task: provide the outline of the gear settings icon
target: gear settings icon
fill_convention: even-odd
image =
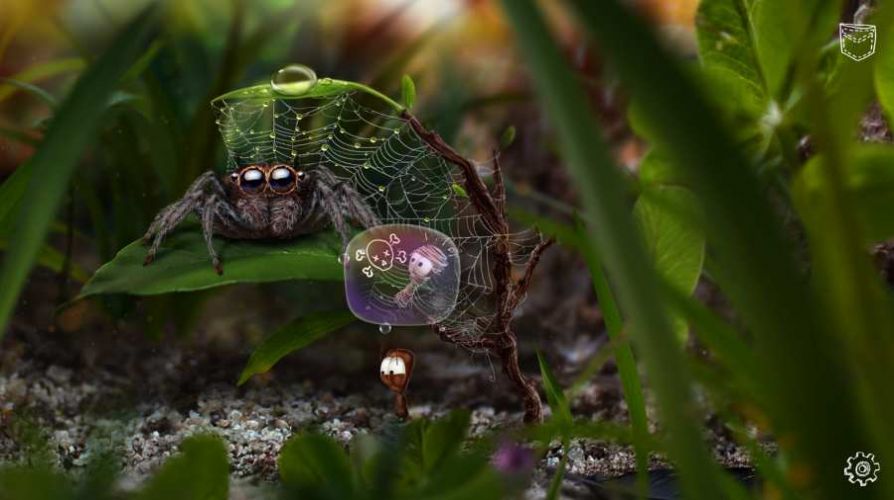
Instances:
[[[847,459],[847,464],[843,471],[845,476],[851,484],[859,484],[860,487],[864,487],[868,484],[874,482],[878,479],[878,473],[880,469],[880,465],[876,460],[874,454],[859,451]]]

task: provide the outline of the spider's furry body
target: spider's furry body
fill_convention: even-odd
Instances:
[[[201,222],[205,241],[215,270],[222,274],[221,261],[213,246],[212,238],[214,234],[233,239],[291,239],[299,236],[318,232],[332,225],[346,246],[351,236],[349,220],[367,228],[378,224],[378,218],[353,187],[341,181],[328,169],[321,167],[304,173],[285,165],[258,164],[243,167],[221,178],[209,170],[196,179],[181,199],[164,208],[155,218],[144,237],[144,242],[149,245],[145,263],[152,263],[164,238],[191,213],[195,213]]]

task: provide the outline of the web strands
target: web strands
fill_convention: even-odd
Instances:
[[[497,239],[495,229],[488,226],[460,187],[465,182],[462,173],[431,150],[396,113],[361,104],[358,93],[346,92],[322,99],[231,99],[216,102],[217,120],[228,154],[228,167],[232,169],[252,163],[283,163],[307,170],[326,168],[355,188],[375,211],[384,224],[413,224],[433,228],[451,237],[461,254],[461,279],[460,292],[454,312],[438,326],[455,336],[474,338],[487,331],[495,318],[492,250]],[[529,232],[509,239],[514,251],[531,245],[532,236]],[[512,251],[514,265],[523,265],[527,253]]]

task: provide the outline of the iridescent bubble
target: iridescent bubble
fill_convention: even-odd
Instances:
[[[455,244],[448,236],[427,227],[407,224],[389,224],[373,227],[360,233],[350,241],[345,251],[351,265],[344,265],[346,298],[350,310],[360,319],[378,325],[428,325],[436,324],[448,317],[455,306],[459,290],[460,272],[459,252]]]
[[[392,327],[391,325],[386,323],[387,324],[383,324],[379,325],[379,331],[382,335],[386,335],[392,331]]]
[[[310,68],[306,66],[298,64],[292,64],[284,67],[280,69],[271,76],[270,84],[273,91],[279,94],[289,96],[299,96],[304,94],[316,85],[317,81],[317,77],[314,71]]]

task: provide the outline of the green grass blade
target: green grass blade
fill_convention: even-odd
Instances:
[[[629,320],[631,337],[642,353],[656,397],[663,422],[669,431],[668,448],[671,458],[680,468],[684,491],[692,497],[713,499],[723,497],[716,466],[701,441],[701,431],[693,417],[696,413],[689,389],[690,383],[679,347],[674,339],[668,319],[660,306],[655,273],[651,267],[623,197],[625,191],[620,172],[615,168],[599,133],[599,125],[583,104],[587,100],[550,35],[538,11],[531,2],[505,0],[504,5],[519,36],[520,47],[530,62],[534,79],[545,107],[556,126],[565,158],[573,177],[577,180],[587,215],[593,224],[590,231],[616,289],[621,310]]]
[[[256,348],[239,378],[238,384],[241,385],[254,375],[268,371],[275,363],[288,354],[304,347],[332,332],[354,321],[355,317],[349,312],[348,311],[322,312],[299,318],[280,328],[263,341],[261,345]]]
[[[29,162],[21,167],[32,171],[18,214],[16,238],[11,241],[0,274],[0,331],[4,331],[21,289],[42,245],[59,205],[65,194],[69,179],[83,152],[92,140],[105,108],[105,103],[114,90],[120,77],[125,73],[132,61],[138,57],[155,27],[154,9],[142,13],[119,34],[108,50],[79,80],[69,95],[60,106],[41,145]]]
[[[865,432],[857,422],[848,372],[842,364],[840,346],[817,310],[815,297],[805,283],[778,221],[751,166],[738,153],[730,137],[705,100],[672,57],[662,49],[646,27],[615,1],[600,2],[599,6],[579,0],[572,0],[583,24],[595,35],[628,87],[657,125],[659,146],[685,171],[688,181],[705,206],[709,248],[717,265],[713,274],[755,338],[755,348],[773,385],[763,388],[772,404],[768,409],[777,432],[801,437],[793,442],[796,460],[807,465],[830,497],[845,497],[847,485],[834,476],[842,459],[864,440],[859,437]],[[793,352],[802,360],[820,360],[824,362],[792,362]]]
[[[31,84],[44,79],[54,77],[63,74],[82,70],[85,66],[84,60],[80,58],[68,58],[51,61],[33,66],[11,76],[10,79]],[[0,103],[13,94],[17,88],[13,86],[6,86],[0,85]]]

